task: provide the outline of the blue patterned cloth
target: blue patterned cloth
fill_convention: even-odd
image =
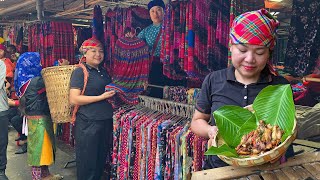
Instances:
[[[149,52],[152,53],[153,46],[157,38],[158,34],[159,33],[161,28],[162,28],[162,24],[158,25],[157,26],[152,24],[141,31],[138,35],[139,38],[145,40],[149,48]],[[161,36],[160,36],[156,49],[154,53],[154,56],[158,57],[160,56],[161,42]]]
[[[42,68],[40,61],[40,54],[36,52],[26,52],[20,56],[17,62],[14,78],[14,86],[18,97],[22,97],[23,96],[23,92],[20,91],[21,87],[34,77],[41,76],[41,72]]]

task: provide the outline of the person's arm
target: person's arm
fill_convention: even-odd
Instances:
[[[0,88],[2,88],[3,87],[5,83],[6,73],[6,67],[3,61],[0,60]]]
[[[102,94],[98,96],[89,96],[81,95],[81,90],[79,89],[70,89],[70,99],[69,99],[71,104],[74,105],[84,105],[100,101],[104,100],[111,97],[115,94],[115,91],[109,91],[105,92]]]
[[[9,106],[14,107],[18,107],[20,105],[19,100],[15,100],[8,98],[8,102]]]
[[[210,116],[211,110],[211,97],[210,99],[211,93],[211,84],[210,75],[208,75],[205,79],[202,85],[202,87],[198,98],[197,99],[196,105],[196,109],[193,116],[191,124],[191,128],[192,132],[199,136],[209,139],[214,139],[217,133],[217,128],[218,127],[209,125]]]
[[[84,105],[100,101],[104,100],[111,97],[115,94],[115,91],[111,91],[105,92],[102,94],[98,96],[91,96],[81,95],[81,92],[84,86],[84,74],[82,69],[81,68],[77,68],[72,74],[70,82],[70,91],[69,100],[72,105]]]
[[[209,139],[209,132],[212,126],[211,125],[210,126],[208,122],[210,119],[210,114],[206,114],[201,112],[197,110],[195,110],[192,120],[191,124],[191,128],[192,132],[199,136]]]

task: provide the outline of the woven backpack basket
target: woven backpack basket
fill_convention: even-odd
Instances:
[[[44,68],[41,73],[44,80],[45,85],[46,89],[46,93],[50,110],[51,117],[53,122],[58,123],[64,123],[71,122],[72,108],[72,107],[69,102],[70,79],[73,71],[75,69],[79,66],[75,65],[67,65],[65,66],[56,66],[52,67]]]

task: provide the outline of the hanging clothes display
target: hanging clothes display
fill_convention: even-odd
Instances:
[[[167,6],[163,25],[162,46],[160,58],[164,65],[164,74],[171,79],[178,79],[187,78],[192,81],[202,81],[207,74],[212,71],[222,69],[227,67],[228,44],[229,24],[229,17],[230,1],[225,1],[221,0],[217,1],[209,0],[191,0],[187,2],[170,2]]]
[[[131,179],[135,180],[142,179],[187,179],[191,172],[201,170],[205,149],[206,151],[206,140],[196,136],[189,130],[191,119],[168,114],[161,113],[142,106],[124,107],[114,113],[114,126],[112,162],[111,179]]]
[[[117,7],[114,9],[110,9],[106,12],[105,17],[104,34],[106,53],[105,55],[106,67],[110,75],[112,76],[112,68],[113,58],[115,47],[116,42],[118,38],[122,37],[123,32],[125,27],[131,27],[137,29],[135,30],[141,29],[139,30],[143,29],[153,22],[150,19],[148,10],[142,7],[134,6],[132,6],[128,8],[123,8]]]
[[[53,66],[55,60],[60,59],[65,59],[69,60],[70,64],[74,64],[74,48],[73,44],[74,40],[72,24],[67,22],[39,22],[28,27],[28,52],[39,52],[41,57],[41,63],[43,68]]]
[[[144,91],[144,85],[148,83],[148,79],[150,68],[149,54],[148,47],[144,41],[140,39],[136,37],[124,37],[117,40],[114,51],[114,55],[112,71],[113,72],[112,79],[112,83],[106,86],[106,91],[116,90],[114,91],[118,92],[112,97],[107,100],[116,108],[124,104],[134,105],[138,104],[138,95]]]
[[[303,0],[305,1],[297,0],[293,0],[293,7],[291,21],[291,26],[289,32],[289,37],[285,60],[285,66],[286,71],[295,76],[302,76],[307,75],[312,73],[316,65],[316,61],[320,54],[320,5],[320,1],[310,0]]]

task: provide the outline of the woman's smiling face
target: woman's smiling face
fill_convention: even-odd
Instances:
[[[270,53],[269,48],[268,48],[264,46],[257,45],[243,44],[233,44],[230,49],[231,53],[231,57],[232,63],[236,70],[235,75],[236,73],[236,78],[239,78],[247,80],[258,80],[260,76],[261,72],[265,67],[269,59]]]

